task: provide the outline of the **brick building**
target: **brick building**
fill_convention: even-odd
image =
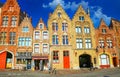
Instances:
[[[30,19],[27,15],[27,13],[23,20],[18,27],[18,29],[19,27],[18,32],[17,47],[15,61],[16,59],[16,69],[19,69],[17,68],[22,69],[23,67],[27,67],[27,69],[31,69],[32,54],[33,48],[33,43],[32,45],[33,37],[33,27],[31,21],[31,17]]]
[[[96,32],[96,37],[97,51],[97,59],[98,67],[102,68],[117,67],[119,65],[118,62],[118,53],[116,49],[116,45],[115,34],[113,29],[109,28],[109,25],[108,27],[102,18],[99,26],[98,29],[97,27],[95,34]]]
[[[41,17],[36,27],[35,29],[34,27],[33,36],[33,47],[32,58],[32,62],[33,66],[32,67],[36,70],[45,70],[49,68],[47,66],[49,62],[49,32],[47,28],[42,19]]]
[[[0,69],[4,69],[8,68],[13,69],[22,69],[22,67],[27,67],[27,69],[44,70],[48,70],[48,66],[51,66],[52,68],[63,69],[72,69],[89,68],[92,62],[94,67],[103,68],[118,67],[120,62],[120,31],[119,33],[120,27],[120,23],[118,20],[112,19],[111,18],[111,22],[110,26],[106,25],[104,21],[102,19],[99,26],[96,30],[90,17],[89,9],[88,8],[87,12],[81,7],[83,6],[79,6],[72,19],[71,20],[65,11],[60,4],[55,8],[54,12],[49,15],[48,22],[46,26],[41,17],[36,27],[34,29],[32,25],[31,19],[25,12],[21,12],[17,0],[7,0],[5,4],[3,5],[0,4]]]
[[[89,14],[89,9],[86,13],[85,10],[81,7],[83,6],[79,6],[75,14],[72,19],[72,37],[73,35],[72,40],[72,47],[73,47],[72,49],[74,50],[73,54],[74,60],[73,64],[73,68],[77,69],[82,68],[90,67],[90,64],[93,63],[93,65],[96,65],[96,60],[95,62],[97,55],[96,57],[96,52],[95,50],[96,46],[95,39],[96,41],[95,36],[95,31],[94,26]]]
[[[23,15],[21,11],[20,13],[20,8],[17,2],[17,0],[7,0],[5,4],[2,6],[1,10],[2,10],[0,18],[1,19],[0,22],[0,61],[1,59],[0,63],[0,67],[1,69],[4,68],[2,69],[9,68],[14,68],[15,64],[15,55],[17,48],[18,28],[18,24],[19,26],[21,19],[22,21]]]
[[[111,20],[110,27],[110,28],[114,30],[115,34],[116,47],[118,53],[119,59],[119,65],[120,63],[120,31],[119,33],[120,29],[120,21],[117,20],[112,18]]]
[[[72,68],[73,54],[71,42],[72,37],[71,36],[71,21],[67,14],[66,14],[64,10],[61,6],[62,5],[58,5],[54,11],[50,16],[48,20],[48,28],[49,32],[50,36],[49,34],[50,41],[49,39],[50,47],[50,60],[52,68],[63,69],[68,69]]]

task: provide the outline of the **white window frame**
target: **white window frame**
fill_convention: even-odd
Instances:
[[[109,56],[107,54],[104,54],[100,55],[101,66],[102,65],[109,65],[110,64],[109,60]]]
[[[82,33],[82,31],[81,27],[76,27],[76,33]]]
[[[49,51],[49,44],[47,43],[43,43],[42,45],[43,49],[42,47],[43,53],[47,53],[48,55]],[[44,46],[45,45],[47,46]],[[45,50],[45,48],[46,48],[46,49]]]
[[[85,34],[89,34],[90,32],[90,27],[84,27],[84,30]]]
[[[43,31],[42,33],[43,41],[45,38],[45,40],[49,38],[49,34],[48,31]],[[44,34],[44,32],[47,32],[47,34]]]
[[[40,38],[40,31],[36,31],[38,30],[34,31],[34,38],[35,40],[39,40]],[[39,34],[36,34],[36,32],[39,32]],[[37,36],[36,37],[36,35],[37,35]]]
[[[86,49],[88,49],[92,48],[92,42],[90,38],[86,38],[85,41]]]
[[[35,43],[34,46],[34,53],[41,53],[40,52],[40,44],[39,43]],[[38,51],[36,52],[35,49],[35,44],[38,44]]]
[[[83,47],[83,42],[82,38],[76,38],[76,48],[78,49],[82,49]]]

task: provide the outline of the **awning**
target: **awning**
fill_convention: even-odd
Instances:
[[[48,59],[48,56],[32,56],[32,59],[40,59],[38,60],[44,59]]]
[[[17,59],[32,59],[32,57],[30,56],[16,56]]]

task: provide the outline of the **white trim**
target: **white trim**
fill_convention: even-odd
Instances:
[[[42,40],[49,40],[49,31],[47,30],[43,30],[42,33]],[[43,39],[43,32],[47,32],[48,34],[47,38],[48,37],[47,39]]]
[[[39,44],[39,52],[38,53],[40,53],[40,43],[33,43],[33,53],[36,53],[34,50],[34,46],[35,44]]]
[[[49,48],[49,43],[42,43],[42,55],[43,53],[43,44],[47,44],[48,48],[48,55],[50,53]]]
[[[34,40],[40,40],[41,34],[42,33],[38,30],[34,30],[33,37]],[[39,39],[35,39],[35,32],[38,31],[39,33]]]
[[[7,52],[11,53],[12,55],[12,69],[14,69],[14,53],[6,49],[4,51],[3,49],[0,53],[0,54],[6,51]]]

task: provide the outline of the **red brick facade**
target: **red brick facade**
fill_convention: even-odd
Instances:
[[[109,60],[111,61],[106,64],[102,64],[102,61],[100,57],[99,60],[100,58],[99,63],[100,65],[101,63],[100,67],[102,68],[105,68],[110,67],[111,64],[112,66],[117,67],[118,65],[118,53],[116,49],[116,42],[115,37],[116,37],[113,29],[110,29],[106,24],[103,19],[102,19],[100,23],[100,25],[98,29],[96,29],[96,37],[97,51],[98,58],[99,57],[103,54],[107,55]]]

